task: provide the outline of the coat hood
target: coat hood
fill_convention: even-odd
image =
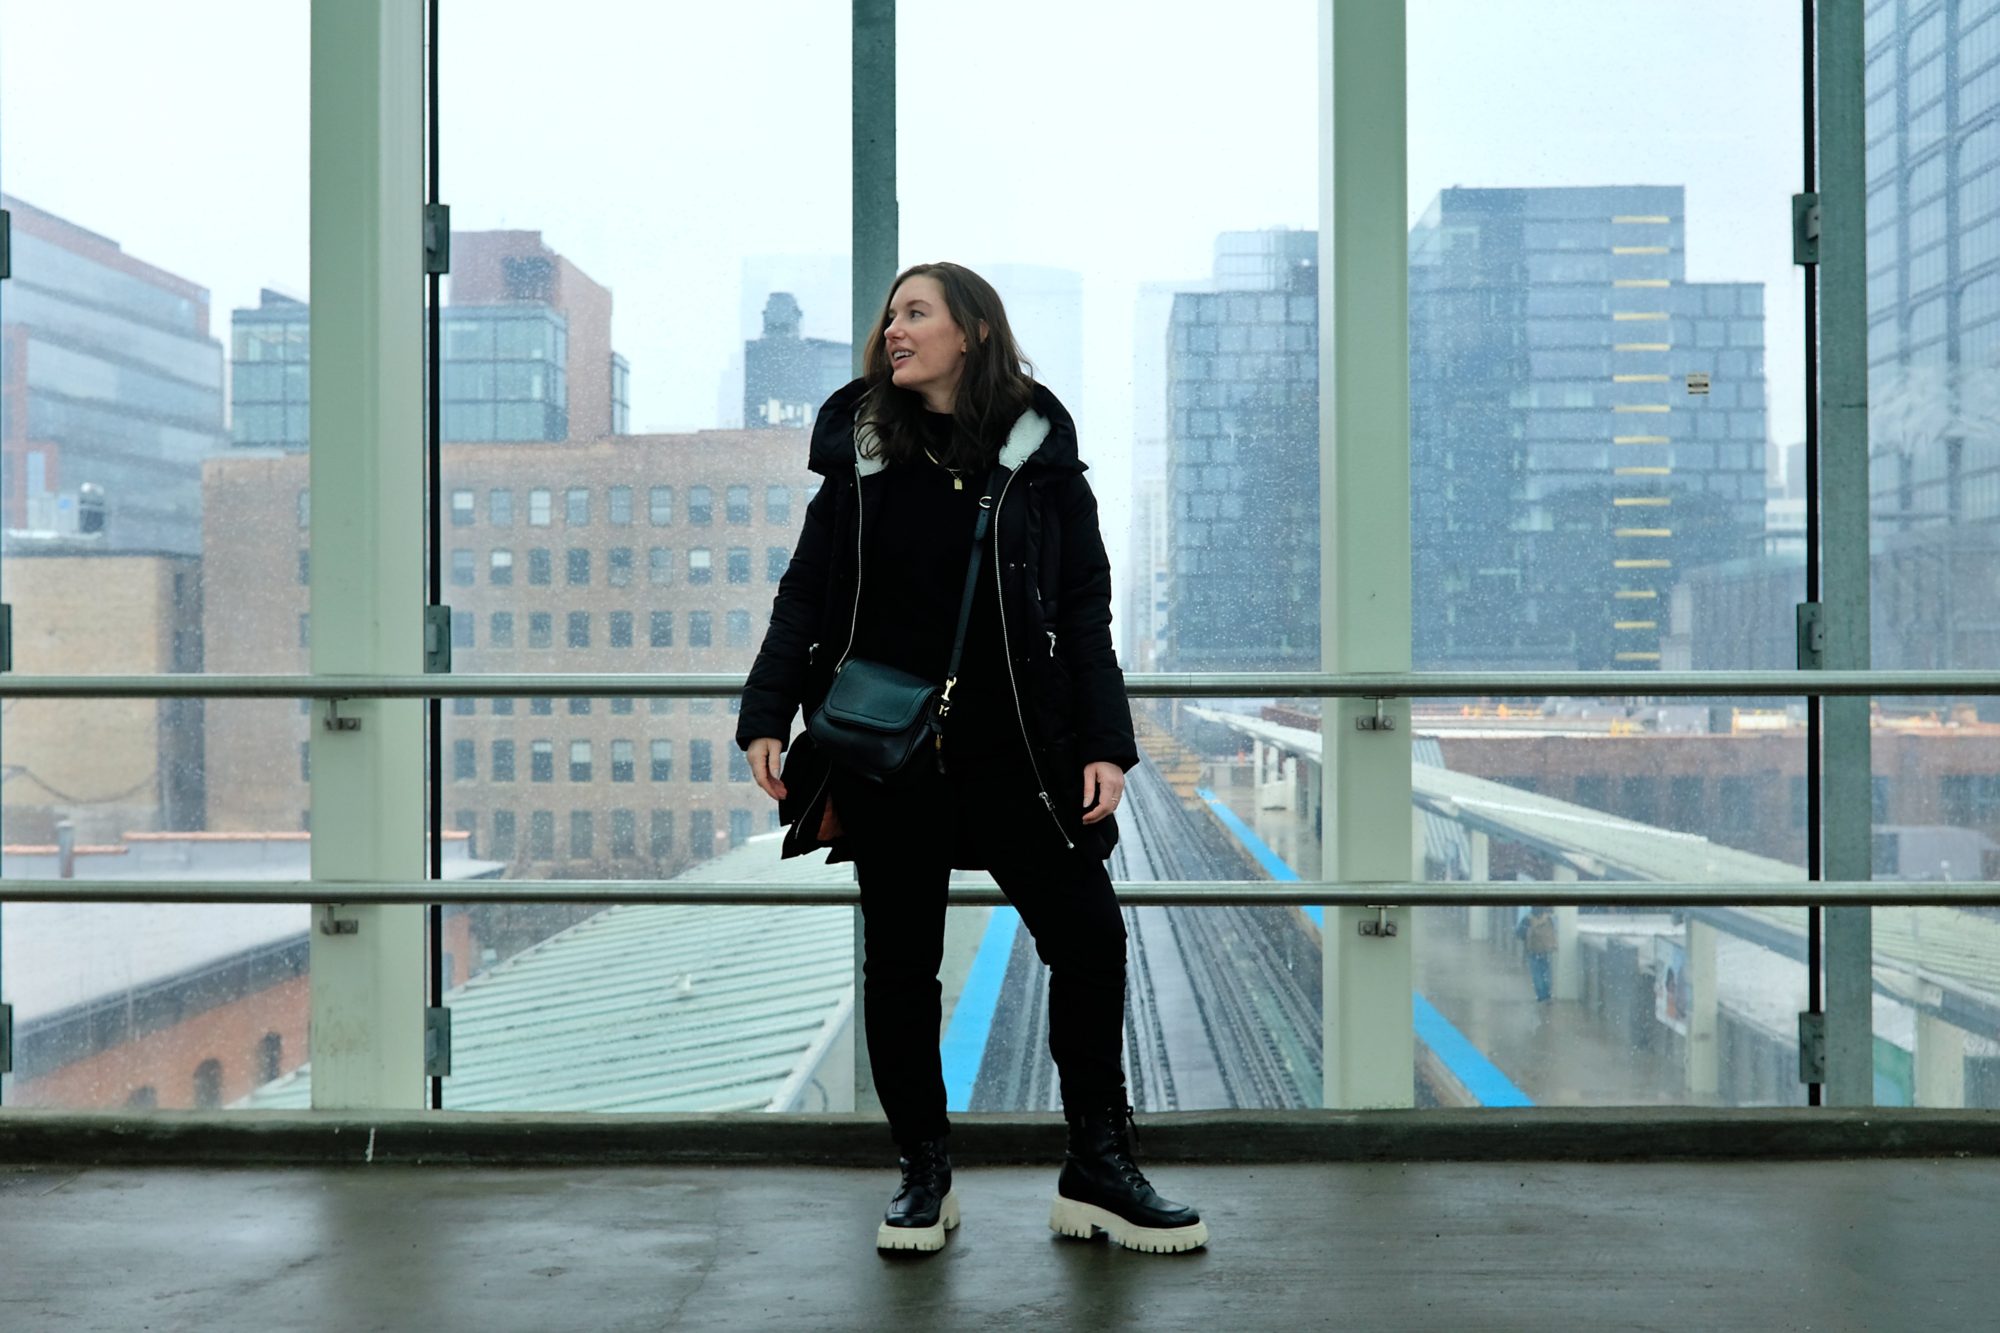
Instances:
[[[1076,429],[1070,413],[1048,389],[1037,382],[1033,387],[1032,406],[1011,427],[999,460],[1006,469],[1015,470],[1027,463],[1082,473],[1086,467],[1079,455]],[[822,406],[814,424],[810,446],[809,469],[828,477],[857,466],[855,413],[868,386],[866,379],[856,379],[832,394]],[[879,460],[860,458],[862,471],[875,472],[883,465]]]

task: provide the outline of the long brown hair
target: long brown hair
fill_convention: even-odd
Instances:
[[[942,463],[981,471],[992,465],[1011,426],[1032,403],[1034,375],[1013,336],[1000,296],[990,283],[969,268],[949,262],[915,264],[899,274],[890,287],[864,349],[863,376],[868,385],[858,409],[858,420],[874,428],[873,455],[898,465],[923,457],[922,395],[893,384],[885,340],[890,304],[901,285],[914,276],[930,276],[940,284],[951,318],[966,335],[968,348],[954,403],[955,437]],[[978,335],[983,322],[987,334]]]

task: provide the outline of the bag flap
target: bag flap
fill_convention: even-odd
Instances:
[[[847,663],[837,675],[821,708],[828,720],[888,734],[903,731],[921,718],[938,687],[922,678],[873,662],[854,660]]]

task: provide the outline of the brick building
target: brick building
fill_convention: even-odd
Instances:
[[[612,437],[584,445],[445,445],[444,583],[452,614],[457,673],[739,672],[749,668],[816,480],[806,469],[803,432],[769,430]],[[538,877],[648,876],[672,871],[772,827],[776,808],[754,787],[734,742],[734,701],[585,698],[456,700],[446,706],[443,766],[447,825],[473,834],[476,855],[508,863],[513,874]],[[232,521],[210,525],[206,539],[208,669],[220,672],[305,672],[308,662],[307,457],[290,455],[213,459],[205,475],[209,502]],[[300,703],[214,701],[208,731],[211,829],[298,828],[308,822],[307,713]]]
[[[108,842],[127,832],[201,828],[203,817],[203,700],[135,699],[19,699],[8,704],[4,724],[4,783],[0,783],[0,812],[11,840],[32,843],[54,842],[56,821],[68,818],[79,841]],[[96,538],[43,538],[10,533],[3,577],[14,612],[14,670],[35,675],[140,674],[201,671],[201,562],[190,555],[107,551]]]

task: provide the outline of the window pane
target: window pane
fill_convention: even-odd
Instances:
[[[732,485],[726,488],[726,521],[732,524],[746,524],[750,522],[751,514],[750,487],[741,485]]]
[[[309,21],[303,6],[240,6],[231,16],[230,47],[258,53],[229,75],[226,97],[169,74],[217,66],[214,26],[161,6],[10,5],[0,17],[0,181],[8,197],[11,272],[0,293],[0,577],[13,617],[13,670],[32,674],[301,673],[309,669],[310,424],[294,391],[310,361],[304,305],[280,293],[309,287]],[[265,1080],[287,1077],[306,1060],[308,909],[303,905],[29,904],[0,904],[1,998],[14,1008],[14,1070],[5,1077],[7,1104],[70,1111],[231,1106]],[[309,741],[327,707],[285,700],[9,700],[0,733],[7,874],[59,875],[57,837],[71,838],[77,878],[306,878],[309,859]],[[217,130],[231,108],[255,108],[255,140]],[[216,981],[242,958],[255,958],[255,980]],[[236,1035],[220,1044],[203,1035],[225,1022]]]
[[[704,484],[689,488],[688,497],[688,522],[698,525],[709,525],[712,520],[712,489]]]
[[[1991,64],[2000,22],[1969,1],[1951,7],[1889,6],[1868,24],[1881,43],[1868,105],[1868,366],[1871,664],[1878,669],[1989,670],[2000,664],[2000,598],[1991,551],[2000,505],[2000,424],[1989,407],[2000,358],[2000,171],[1997,166],[2000,68]],[[1984,909],[1878,907],[1872,911],[1875,991],[1875,1099],[1878,1104],[1971,1107],[2000,1104],[2000,1080],[1993,1076],[1992,978],[2000,958],[2000,931]],[[2000,877],[2000,699],[1883,697],[1873,701],[1870,722],[1872,872],[1877,879],[1939,882]]]
[[[1470,7],[1430,0],[1411,8],[1411,82],[1440,92],[1411,100],[1410,239],[1411,457],[1415,661],[1418,669],[1745,669],[1795,666],[1795,604],[1803,598],[1803,283],[1783,234],[1766,236],[1753,183],[1797,175],[1800,15],[1779,9],[1736,11],[1728,50],[1694,43],[1684,15],[1664,6],[1601,13],[1578,23],[1555,58],[1522,27],[1541,11],[1526,2]],[[1539,94],[1526,97],[1510,72],[1531,57],[1541,70]],[[1712,151],[1717,125],[1735,126],[1730,153]],[[1610,153],[1605,145],[1634,135],[1635,151]],[[1599,107],[1586,128],[1569,108]]]
[[[711,549],[707,588],[689,588],[677,571],[672,527],[695,517],[712,529],[729,503],[732,538],[751,552],[795,539],[798,510],[755,528],[758,493],[810,484],[798,429],[742,429],[745,392],[768,364],[809,362],[808,380],[837,360],[838,377],[815,400],[849,378],[848,131],[740,98],[741,79],[706,57],[662,77],[657,51],[758,51],[759,78],[809,92],[813,106],[845,103],[846,66],[821,58],[848,43],[847,15],[810,6],[724,8],[691,46],[685,17],[654,6],[582,0],[561,15],[497,10],[440,46],[440,87],[457,113],[440,122],[455,226],[445,330],[469,329],[462,348],[447,344],[446,390],[484,435],[448,436],[445,487],[513,493],[536,526],[525,545],[500,534],[462,544],[480,551],[506,542],[528,572],[453,592],[474,614],[529,617],[530,655],[489,643],[468,651],[460,670],[680,671],[677,616],[707,612],[706,635],[732,606],[763,617],[770,588],[723,603],[711,594],[727,563]],[[500,810],[515,813],[522,851],[506,874],[671,877],[696,865],[683,820],[702,792],[674,762],[676,745],[728,742],[735,718],[650,699],[643,710],[624,697],[605,709],[584,697],[534,701],[519,719],[487,713],[451,720],[452,736],[530,746],[528,720],[550,748],[542,761],[566,798],[536,813],[513,796],[554,790],[528,781],[456,789],[452,809],[469,809],[494,835]],[[548,1052],[551,1075],[532,1086],[467,1069],[451,1102],[469,1110],[612,1103],[575,1090],[607,1066],[573,1042]],[[570,925],[606,909],[543,904],[508,909],[506,928],[476,942],[504,959],[532,946],[553,947]],[[707,145],[674,138],[635,176],[628,135],[604,134],[607,124],[678,123],[691,114],[713,127]],[[824,207],[744,210],[740,198],[742,161],[760,161]],[[667,1027],[641,1022],[623,1029],[665,1046],[616,1054],[662,1072],[658,1088],[677,1086],[693,1058]],[[777,291],[793,292],[806,310],[795,349],[761,343],[761,311]],[[628,998],[587,986],[576,1002],[656,1013],[651,987],[674,981],[644,958]],[[704,648],[704,670],[744,671],[755,646]],[[675,226],[660,231],[656,180],[676,180]],[[478,1066],[475,994],[453,1001]],[[714,817],[701,831],[700,858],[728,850]],[[761,830],[762,793],[732,789]],[[538,70],[532,96],[522,96],[523,60]],[[847,967],[852,939],[826,937]],[[629,798],[641,780],[653,798],[641,809]],[[713,1048],[728,1053],[737,1039],[722,1031]],[[643,618],[647,660],[633,658]],[[633,595],[643,551],[645,596]],[[562,143],[553,156],[522,145]],[[651,42],[653,58],[625,57]],[[700,488],[694,513],[679,509]]]

